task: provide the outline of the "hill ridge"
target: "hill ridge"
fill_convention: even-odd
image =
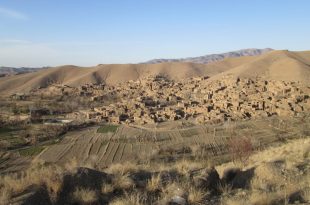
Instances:
[[[76,87],[85,84],[96,84],[101,83],[114,84],[126,82],[130,80],[136,80],[153,75],[164,74],[169,78],[175,80],[180,80],[191,77],[206,76],[210,77],[210,80],[215,79],[222,75],[231,74],[237,77],[248,77],[263,76],[268,80],[300,81],[306,83],[310,82],[310,51],[299,52],[283,51],[272,51],[259,56],[245,56],[237,58],[227,58],[221,61],[208,64],[197,64],[190,62],[172,62],[153,64],[114,64],[100,65],[92,67],[82,67],[66,65],[42,70],[36,72],[18,75],[14,76],[2,77],[0,81],[0,93],[9,94],[19,92],[27,92],[37,88],[45,87],[54,83],[58,83]]]
[[[159,63],[166,62],[191,62],[196,63],[207,64],[217,62],[223,60],[227,58],[235,57],[250,56],[257,56],[274,50],[270,48],[259,49],[255,48],[250,48],[248,49],[244,49],[228,52],[216,54],[212,54],[195,57],[182,58],[166,59],[155,59],[144,62],[144,63],[149,64]]]

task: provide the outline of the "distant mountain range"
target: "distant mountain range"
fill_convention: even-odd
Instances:
[[[8,67],[0,66],[0,77],[2,77],[12,75],[22,74],[24,73],[35,72],[39,70],[48,68],[49,67],[36,68],[22,67],[18,68],[12,67]]]
[[[230,58],[246,56],[255,56],[263,54],[271,51],[274,50],[270,48],[267,48],[263,49],[245,49],[219,54],[203,55],[205,56],[194,57],[175,59],[154,59],[143,63],[146,64],[155,64],[159,63],[176,62],[187,62],[203,64],[207,64],[220,61],[226,58]]]

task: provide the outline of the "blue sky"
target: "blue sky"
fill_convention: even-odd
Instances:
[[[310,50],[310,0],[304,0],[211,0],[91,0],[0,0],[0,66],[51,66],[67,64],[86,66],[95,65],[101,63],[136,63],[155,58],[172,58],[197,56],[214,53],[218,53],[246,48],[261,48],[270,47],[276,49],[303,50]]]

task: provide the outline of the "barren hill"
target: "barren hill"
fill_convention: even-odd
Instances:
[[[260,56],[255,57],[250,61],[236,66],[222,73],[222,75],[231,74],[237,77],[255,77],[257,76],[265,78],[267,80],[299,81],[305,83],[310,82],[310,51],[298,52],[292,52],[285,50],[280,50],[278,51],[273,51]],[[219,76],[214,76],[215,79]]]
[[[77,86],[89,83],[102,83],[115,84],[137,79],[151,75],[163,74],[174,80],[178,80],[191,77],[200,76],[207,76],[215,78],[224,74],[231,74],[242,77],[248,77],[263,76],[267,79],[272,80],[297,81],[306,82],[310,82],[310,51],[299,52],[279,51],[273,51],[259,56],[248,56],[236,58],[228,58],[222,61],[208,64],[209,65],[190,63],[170,63],[148,64],[120,64],[100,65],[93,67],[80,67],[69,65],[41,70],[37,72],[24,74],[15,76],[3,77],[0,81],[0,93],[5,93],[26,92],[36,88],[45,87],[54,83],[58,83],[73,86]]]
[[[45,87],[54,83],[66,84],[64,85],[75,86],[91,83],[95,84],[102,83],[115,84],[131,80],[135,80],[150,75],[164,74],[173,79],[181,79],[189,77],[204,75],[206,74],[206,65],[187,63],[165,63],[161,64],[154,64],[150,65],[138,64],[122,64],[100,65],[93,67],[84,68],[70,65],[52,68],[33,73],[29,73],[21,75],[2,78],[0,82],[0,92],[22,92],[29,91],[36,88]]]

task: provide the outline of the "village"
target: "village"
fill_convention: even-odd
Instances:
[[[231,76],[223,76],[221,79],[209,81],[207,77],[198,77],[178,82],[168,79],[166,76],[158,75],[122,83],[114,86],[102,84],[98,85],[84,85],[77,88],[72,88],[65,86],[60,86],[62,94],[71,95],[78,95],[87,97],[94,101],[102,104],[102,106],[95,107],[70,113],[66,117],[70,119],[77,119],[81,120],[85,119],[114,124],[138,124],[138,125],[158,123],[183,119],[192,121],[196,123],[213,123],[233,120],[249,119],[263,117],[267,117],[275,115],[287,117],[301,115],[310,109],[309,87],[303,87],[297,82],[267,81],[261,78],[254,79],[242,78],[235,78]],[[117,101],[107,105],[103,105],[107,95],[114,97]]]

